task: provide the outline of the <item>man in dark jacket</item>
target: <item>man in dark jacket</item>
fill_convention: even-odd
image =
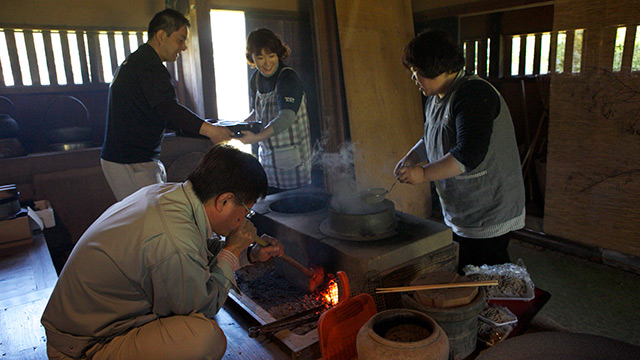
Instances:
[[[119,67],[115,74],[109,90],[106,131],[101,157],[101,162],[104,174],[117,200],[121,200],[144,186],[166,181],[166,173],[163,165],[159,159],[163,137],[166,128],[181,130],[186,133],[208,136],[215,144],[230,139],[230,131],[223,127],[215,126],[207,122],[177,102],[175,90],[171,82],[171,76],[163,62],[173,62],[186,47],[189,22],[181,13],[172,9],[167,9],[156,14],[149,24],[148,34],[149,40],[128,57]]]

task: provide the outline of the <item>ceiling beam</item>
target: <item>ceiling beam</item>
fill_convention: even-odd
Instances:
[[[542,6],[554,5],[554,1],[550,0],[481,0],[461,2],[451,5],[451,2],[430,1],[420,0],[413,0],[414,16],[425,17],[429,19],[435,19],[456,16],[472,16],[490,13],[510,11]]]

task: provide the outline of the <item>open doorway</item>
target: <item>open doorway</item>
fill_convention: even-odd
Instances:
[[[227,10],[214,10],[210,13],[215,81],[218,116],[220,120],[229,120],[240,121],[246,119],[250,113],[247,66],[245,54],[246,30],[245,11]],[[230,140],[231,145],[245,152],[252,153],[252,146],[244,144],[238,140]]]

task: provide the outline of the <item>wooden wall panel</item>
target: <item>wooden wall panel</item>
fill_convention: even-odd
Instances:
[[[56,1],[44,0],[24,0],[20,1],[0,1],[0,24],[9,24],[17,26],[43,25],[52,25],[59,26],[63,24],[67,27],[146,27],[154,14],[164,8],[164,0],[147,0],[125,1],[99,0],[88,1],[80,0],[60,0]]]
[[[591,245],[613,250],[640,257],[640,162],[640,119],[637,114],[640,101],[640,78],[636,75],[613,73],[601,70],[594,70],[586,77],[555,75],[552,81],[552,98],[550,116],[546,198],[544,222],[544,232]]]
[[[351,139],[355,146],[354,161],[357,182],[360,187],[390,187],[394,179],[393,170],[397,162],[423,135],[423,117],[419,93],[410,78],[410,74],[401,64],[401,53],[407,42],[414,36],[411,4],[409,0],[389,2],[382,0],[336,0],[336,10],[345,87],[346,92]],[[388,197],[395,202],[396,208],[418,216],[424,216],[430,213],[430,192],[428,184],[417,186],[398,184]]]
[[[640,10],[637,0],[625,0],[604,2],[595,0],[557,0],[555,4],[554,31],[585,28],[585,49],[581,74],[554,74],[551,83],[551,92],[544,232],[579,242],[640,257],[640,155],[640,73],[627,70],[611,72],[615,26],[636,24],[640,18]]]

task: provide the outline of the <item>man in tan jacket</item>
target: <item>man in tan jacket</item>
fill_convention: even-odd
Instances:
[[[267,189],[266,175],[258,160],[229,146],[215,146],[204,157],[185,182],[154,184],[146,187],[110,207],[90,226],[75,246],[61,273],[42,318],[48,341],[48,356],[53,359],[219,359],[225,354],[226,338],[213,318],[225,302],[229,289],[236,286],[233,271],[244,265],[282,255],[285,249],[276,239],[263,235],[271,245],[264,247],[257,245],[247,249],[256,239],[256,229],[246,217],[254,213],[250,209],[257,199],[265,196]]]

